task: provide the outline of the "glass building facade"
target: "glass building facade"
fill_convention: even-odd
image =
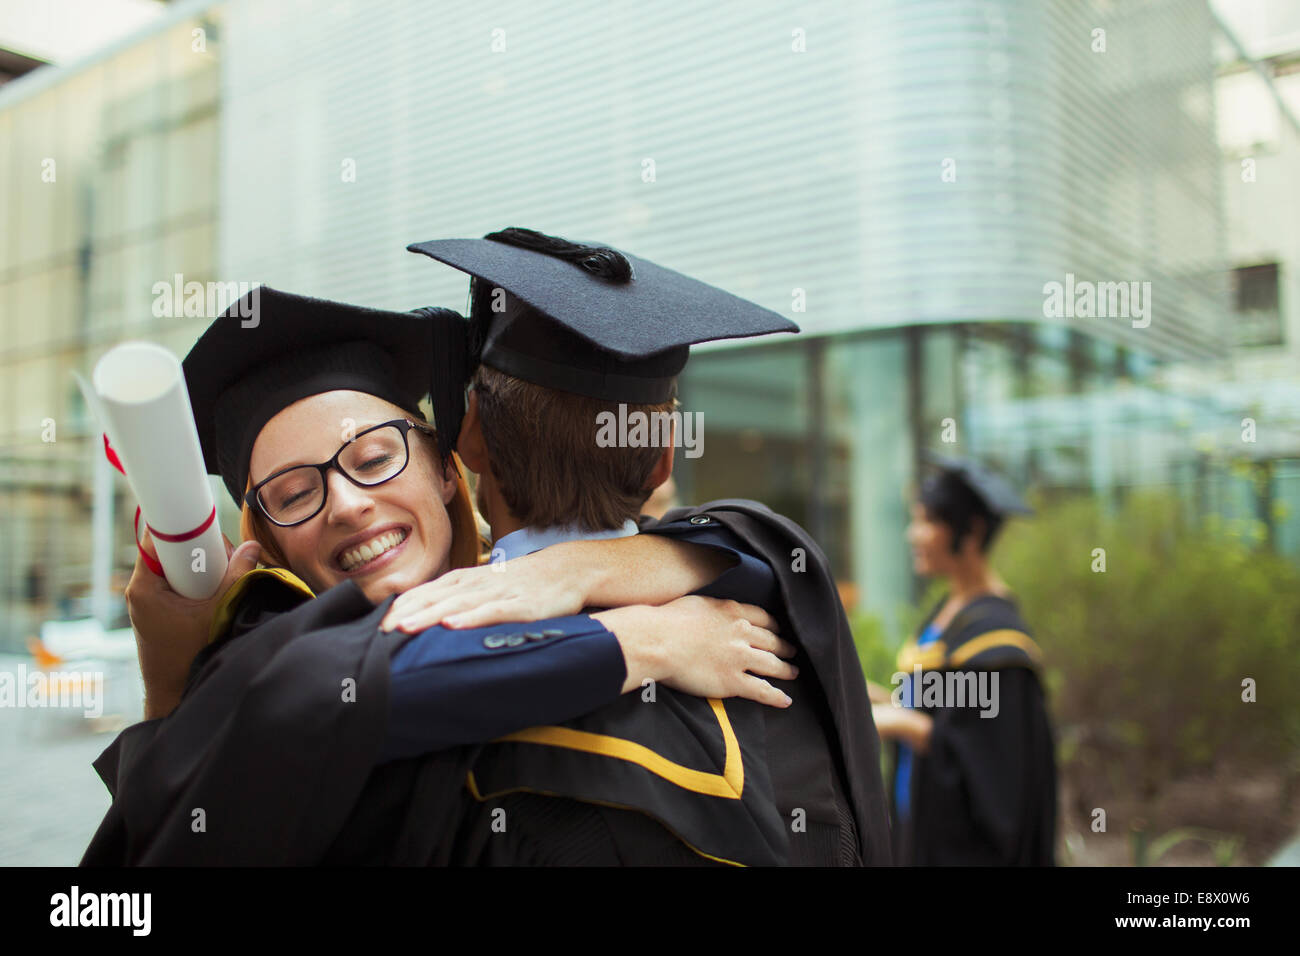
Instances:
[[[145,336],[183,353],[212,316],[153,317],[154,284],[174,280],[254,282],[388,308],[465,304],[464,278],[403,251],[409,242],[520,225],[620,246],[748,297],[797,320],[803,335],[697,349],[681,385],[685,410],[704,414],[704,455],[677,459],[682,498],[758,497],[807,526],[824,546],[849,600],[889,621],[917,593],[902,536],[919,455],[955,435],[951,450],[979,457],[1043,494],[1121,495],[1133,487],[1176,485],[1194,508],[1270,518],[1274,545],[1300,557],[1300,510],[1273,507],[1297,495],[1297,458],[1270,458],[1268,491],[1200,449],[1238,427],[1243,407],[1225,388],[1209,393],[1177,370],[1213,366],[1233,346],[1222,154],[1216,138],[1215,52],[1220,30],[1205,0],[1009,0],[780,4],[464,3],[230,0],[178,4],[148,30],[73,68],[40,70],[0,91],[0,401],[2,643],[15,648],[44,616],[110,613],[133,560],[129,496],[105,469],[73,382],[114,341]],[[1045,314],[1045,285],[1065,281],[1150,284],[1148,325],[1128,315],[1068,318]],[[47,419],[56,422],[57,441],[42,441]]]
[[[761,497],[811,530],[826,552],[846,598],[896,627],[900,608],[919,599],[922,584],[913,577],[904,536],[920,457],[926,450],[970,455],[1014,478],[1042,503],[1073,495],[1091,496],[1111,508],[1135,490],[1164,489],[1180,497],[1190,516],[1215,515],[1244,527],[1262,525],[1275,548],[1300,560],[1300,498],[1294,459],[1256,463],[1226,462],[1214,456],[1205,436],[1239,435],[1242,406],[1228,398],[1214,403],[1153,381],[1153,358],[1088,336],[1027,324],[985,322],[864,332],[789,344],[721,350],[693,357],[684,382],[683,402],[703,415],[705,456],[679,460],[676,472],[683,499],[697,502],[724,497]]]
[[[73,376],[88,375],[94,360],[114,342],[146,337],[183,354],[207,323],[202,317],[155,318],[153,284],[178,272],[201,282],[217,275],[219,128],[218,7],[198,17],[178,19],[110,49],[75,70],[42,68],[0,90],[0,368],[0,566],[0,650],[20,650],[45,619],[97,615],[111,626],[127,625],[121,595],[136,555],[130,532],[135,501],[112,478]]]

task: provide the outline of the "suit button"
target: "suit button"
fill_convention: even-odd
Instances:
[[[524,633],[525,638],[530,641],[539,641],[545,639],[548,635],[546,632],[529,631]]]
[[[495,649],[505,646],[507,642],[507,636],[502,634],[492,634],[484,637],[483,644],[486,648]]]
[[[565,631],[558,629],[546,629],[541,632],[543,638],[550,638],[561,637],[565,635]]]
[[[690,519],[690,523],[697,525],[702,525],[710,523],[711,519],[706,516],[695,516]]]
[[[506,641],[507,646],[514,647],[525,643],[525,638],[523,634],[515,633],[507,636]]]

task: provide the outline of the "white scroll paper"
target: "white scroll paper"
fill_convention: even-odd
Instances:
[[[146,342],[129,342],[114,347],[95,365],[90,386],[79,378],[88,403],[109,439],[139,505],[143,522],[148,526],[169,585],[182,596],[197,600],[213,596],[228,566],[224,542],[214,514],[214,503],[180,362],[165,348]],[[159,536],[187,536],[211,518],[211,522],[202,533],[182,541],[169,541]]]

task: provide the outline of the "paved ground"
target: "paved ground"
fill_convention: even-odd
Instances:
[[[110,802],[109,794],[90,764],[117,734],[113,724],[124,726],[141,718],[138,670],[133,664],[117,664],[106,669],[104,716],[96,721],[85,718],[81,709],[0,706],[0,866],[25,865],[72,866],[78,862]],[[0,655],[0,674],[20,675],[33,669],[30,657]]]

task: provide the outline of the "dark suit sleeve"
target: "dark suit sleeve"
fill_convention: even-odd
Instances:
[[[401,647],[392,658],[389,724],[379,763],[464,744],[484,742],[525,727],[563,722],[608,704],[619,698],[626,675],[625,661],[616,637],[590,616],[580,615],[534,622],[502,624],[484,628],[457,630],[435,627],[421,632]]]
[[[703,596],[732,599],[762,607],[773,614],[780,602],[776,578],[771,568],[764,560],[747,549],[735,534],[716,521],[710,520],[709,524],[692,524],[687,520],[654,525],[644,529],[644,533],[661,534],[724,552],[733,558],[733,565],[707,586],[694,592]]]

